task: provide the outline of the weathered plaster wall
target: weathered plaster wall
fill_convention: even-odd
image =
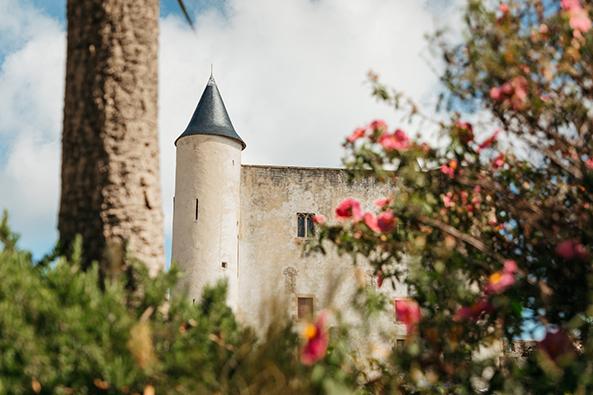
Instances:
[[[179,288],[187,289],[189,298],[199,300],[205,285],[214,283],[221,278],[227,278],[229,285],[228,304],[236,309],[238,293],[238,274],[237,270],[241,159],[241,144],[225,137],[202,135],[195,135],[182,138],[177,143],[175,193],[173,223],[172,260],[178,264],[184,275]],[[195,218],[196,199],[198,199],[198,219]],[[226,268],[221,264],[226,262]]]
[[[315,312],[331,305],[347,309],[356,286],[353,264],[349,256],[339,257],[333,250],[326,256],[318,255],[302,257],[303,238],[297,237],[297,212],[323,214],[331,221],[335,221],[334,208],[346,197],[358,198],[366,210],[373,209],[373,201],[378,198],[388,196],[393,187],[377,183],[371,178],[349,184],[346,172],[342,169],[284,167],[243,165],[241,172],[241,198],[239,270],[239,307],[237,312],[240,318],[257,328],[263,326],[270,320],[271,306],[284,306],[293,317],[297,311],[297,296],[313,296]],[[391,284],[385,283],[382,288],[391,297],[402,297],[407,295],[406,287],[400,284],[392,291]],[[401,334],[405,329],[393,322],[393,314],[385,320]],[[364,272],[368,271],[366,265],[361,261]],[[367,273],[367,281],[372,281],[372,276]]]

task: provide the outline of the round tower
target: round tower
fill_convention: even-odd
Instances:
[[[183,272],[179,288],[187,291],[190,298],[198,302],[205,286],[214,284],[219,280],[225,278],[228,283],[228,303],[234,310],[237,306],[238,284],[238,238],[240,207],[241,153],[246,145],[236,132],[230,120],[214,78],[211,76],[187,127],[175,142],[176,148],[176,169],[172,245],[172,260]]]

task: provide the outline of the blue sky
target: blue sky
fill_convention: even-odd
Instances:
[[[398,114],[370,97],[366,74],[372,68],[387,83],[428,105],[438,82],[424,36],[439,26],[459,26],[455,0],[422,1],[416,0],[225,0],[186,0],[195,23],[195,31],[191,30],[181,16],[176,0],[161,0],[159,71],[159,128],[163,210],[165,214],[165,233],[169,253],[175,156],[173,142],[186,126],[210,73],[210,63],[214,64],[216,78],[234,126],[247,144],[242,159],[244,163],[313,166],[340,166],[341,141],[354,128],[376,118],[383,118],[392,125],[406,127],[410,133],[428,133],[419,126],[400,124]],[[21,244],[39,257],[50,250],[57,238],[56,225],[59,200],[60,138],[65,58],[65,0],[0,0],[0,106],[3,110],[0,128],[0,209],[8,208],[13,228],[22,235]]]

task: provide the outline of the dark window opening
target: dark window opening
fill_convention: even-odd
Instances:
[[[196,197],[195,204],[195,221],[198,221],[199,215],[199,203],[197,198]]]
[[[314,311],[314,303],[313,297],[298,297],[297,316],[298,320],[307,319],[311,319],[313,315]]]
[[[226,269],[228,264],[226,264],[228,263],[223,261],[221,264],[222,268],[225,269]]]
[[[396,339],[396,348],[401,350],[402,349],[404,348],[405,343],[404,339]]]
[[[297,237],[315,237],[315,224],[313,220],[315,213],[297,213]]]

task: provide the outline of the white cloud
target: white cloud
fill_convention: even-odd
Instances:
[[[27,5],[11,1],[0,2],[0,44],[15,49],[6,55],[0,69],[0,106],[2,113],[0,120],[0,143],[5,147],[0,159],[0,209],[9,209],[12,227],[22,235],[22,245],[40,254],[47,252],[57,238],[56,224],[59,194],[59,176],[60,134],[64,71],[65,37],[62,27],[55,21]]]
[[[235,127],[247,144],[243,157],[245,163],[321,166],[339,166],[342,138],[355,127],[376,118],[383,118],[392,123],[396,119],[391,109],[371,98],[365,80],[368,69],[378,72],[386,83],[422,100],[432,92],[437,79],[420,54],[427,54],[424,34],[434,29],[435,13],[418,0],[364,0],[356,1],[330,0],[229,0],[226,16],[211,9],[195,17],[196,32],[192,32],[180,18],[169,16],[161,21],[159,116],[163,195],[167,234],[170,238],[175,155],[173,140],[185,129],[209,75],[210,64],[214,63],[215,76]],[[24,246],[47,249],[54,240],[59,196],[59,135],[61,119],[65,49],[63,28],[56,22],[38,12],[26,13],[17,1],[0,0],[0,38],[7,30],[13,38],[0,40],[10,43],[16,35],[26,38],[24,44],[7,56],[0,72],[0,105],[4,109],[0,121],[0,140],[8,142],[7,157],[0,159],[0,206],[9,208],[17,230],[24,234]],[[25,19],[18,26],[8,20],[14,16]],[[35,234],[45,235],[45,245],[37,243]],[[442,9],[438,7],[439,17],[443,18]]]
[[[174,189],[174,140],[186,126],[207,80],[211,62],[219,86],[235,128],[247,144],[243,157],[243,163],[321,166],[340,166],[341,141],[353,128],[378,117],[394,121],[394,111],[371,98],[369,86],[365,84],[367,72],[371,69],[379,73],[384,82],[420,100],[432,93],[438,80],[420,54],[426,54],[427,45],[424,35],[434,29],[435,15],[419,0],[368,0],[362,1],[322,0],[313,2],[309,0],[238,0],[230,1],[226,19],[213,10],[197,17],[195,34],[178,18],[166,18],[161,24],[160,93],[160,130],[164,197],[167,229],[171,221],[171,199]],[[451,9],[439,7],[439,18],[455,15],[443,11]]]

